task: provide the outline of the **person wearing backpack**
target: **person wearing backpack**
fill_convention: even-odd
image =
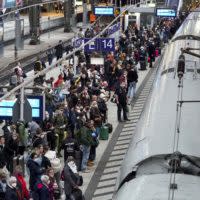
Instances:
[[[70,166],[69,166],[72,159],[71,158],[70,156],[65,163],[65,164],[62,175],[64,177],[62,177],[64,181],[64,190],[66,198],[66,200],[71,200],[71,196],[74,188],[78,189],[78,185],[76,183],[75,179],[75,175],[73,171],[71,170]]]
[[[105,100],[103,99],[104,95],[103,92],[99,97],[97,101],[99,111],[101,112],[102,119],[103,123],[105,123],[107,118],[107,110],[108,110]]]
[[[79,150],[79,146],[77,140],[71,137],[73,136],[69,133],[68,134],[68,135],[64,141],[63,142],[61,146],[61,149],[65,150],[64,151],[64,161],[66,162],[68,157],[71,156],[75,158],[75,151],[78,151]]]

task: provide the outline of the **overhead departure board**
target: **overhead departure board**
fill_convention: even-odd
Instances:
[[[156,16],[161,17],[176,17],[176,10],[172,9],[158,8],[156,10]]]
[[[114,15],[114,7],[95,7],[94,10],[94,14],[97,15]]]

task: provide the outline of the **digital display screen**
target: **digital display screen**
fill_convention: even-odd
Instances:
[[[4,0],[4,8],[11,8],[16,6],[16,0]]]
[[[40,117],[40,109],[38,108],[39,109],[32,108],[32,116],[33,118],[37,118]]]
[[[94,15],[114,15],[114,7],[95,7],[94,13],[96,14]]]
[[[43,97],[41,96],[28,96],[27,99],[30,104],[32,108],[32,118],[38,119],[42,119],[43,117],[43,101]],[[4,100],[0,102],[0,118],[2,119],[6,118],[8,119],[12,118],[13,114],[13,107],[17,99],[13,99],[11,100]]]
[[[3,108],[5,107],[0,107],[0,116],[12,117],[11,116],[13,115],[13,111],[12,107],[7,107]]]
[[[39,108],[40,106],[40,100],[38,99],[28,99],[29,102],[32,108]]]
[[[168,9],[158,8],[156,10],[156,16],[161,17],[176,17],[176,10],[172,9]]]
[[[13,100],[4,100],[1,102],[0,103],[0,107],[13,107],[16,100],[17,99]]]

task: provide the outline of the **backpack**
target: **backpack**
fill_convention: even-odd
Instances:
[[[78,186],[82,186],[83,184],[83,177],[82,176],[78,174],[74,174],[70,168],[69,169],[70,173],[72,177],[72,178],[74,181]],[[63,181],[65,180],[64,171],[64,167],[61,173],[60,179]]]
[[[99,102],[98,100],[98,106],[99,110],[101,113],[105,113],[107,110],[107,106],[104,100],[102,98]]]

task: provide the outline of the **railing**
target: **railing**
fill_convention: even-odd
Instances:
[[[31,79],[27,80],[26,80],[18,86],[13,89],[9,92],[4,95],[4,96],[0,98],[0,102],[1,101],[12,95],[17,91],[20,90],[25,87],[29,84],[34,81],[34,79],[49,72],[52,68],[54,68],[62,63],[62,61],[74,55],[74,53],[84,48],[84,46],[85,46],[91,43],[97,38],[103,34],[107,29],[121,17],[123,16],[123,13],[122,13],[116,17],[109,25],[108,24],[104,30],[103,30],[96,36],[86,43],[82,45],[81,46],[57,61],[50,66],[51,67],[46,68],[32,77]],[[135,6],[136,5],[132,5],[125,9],[124,11],[128,11],[131,8]]]

